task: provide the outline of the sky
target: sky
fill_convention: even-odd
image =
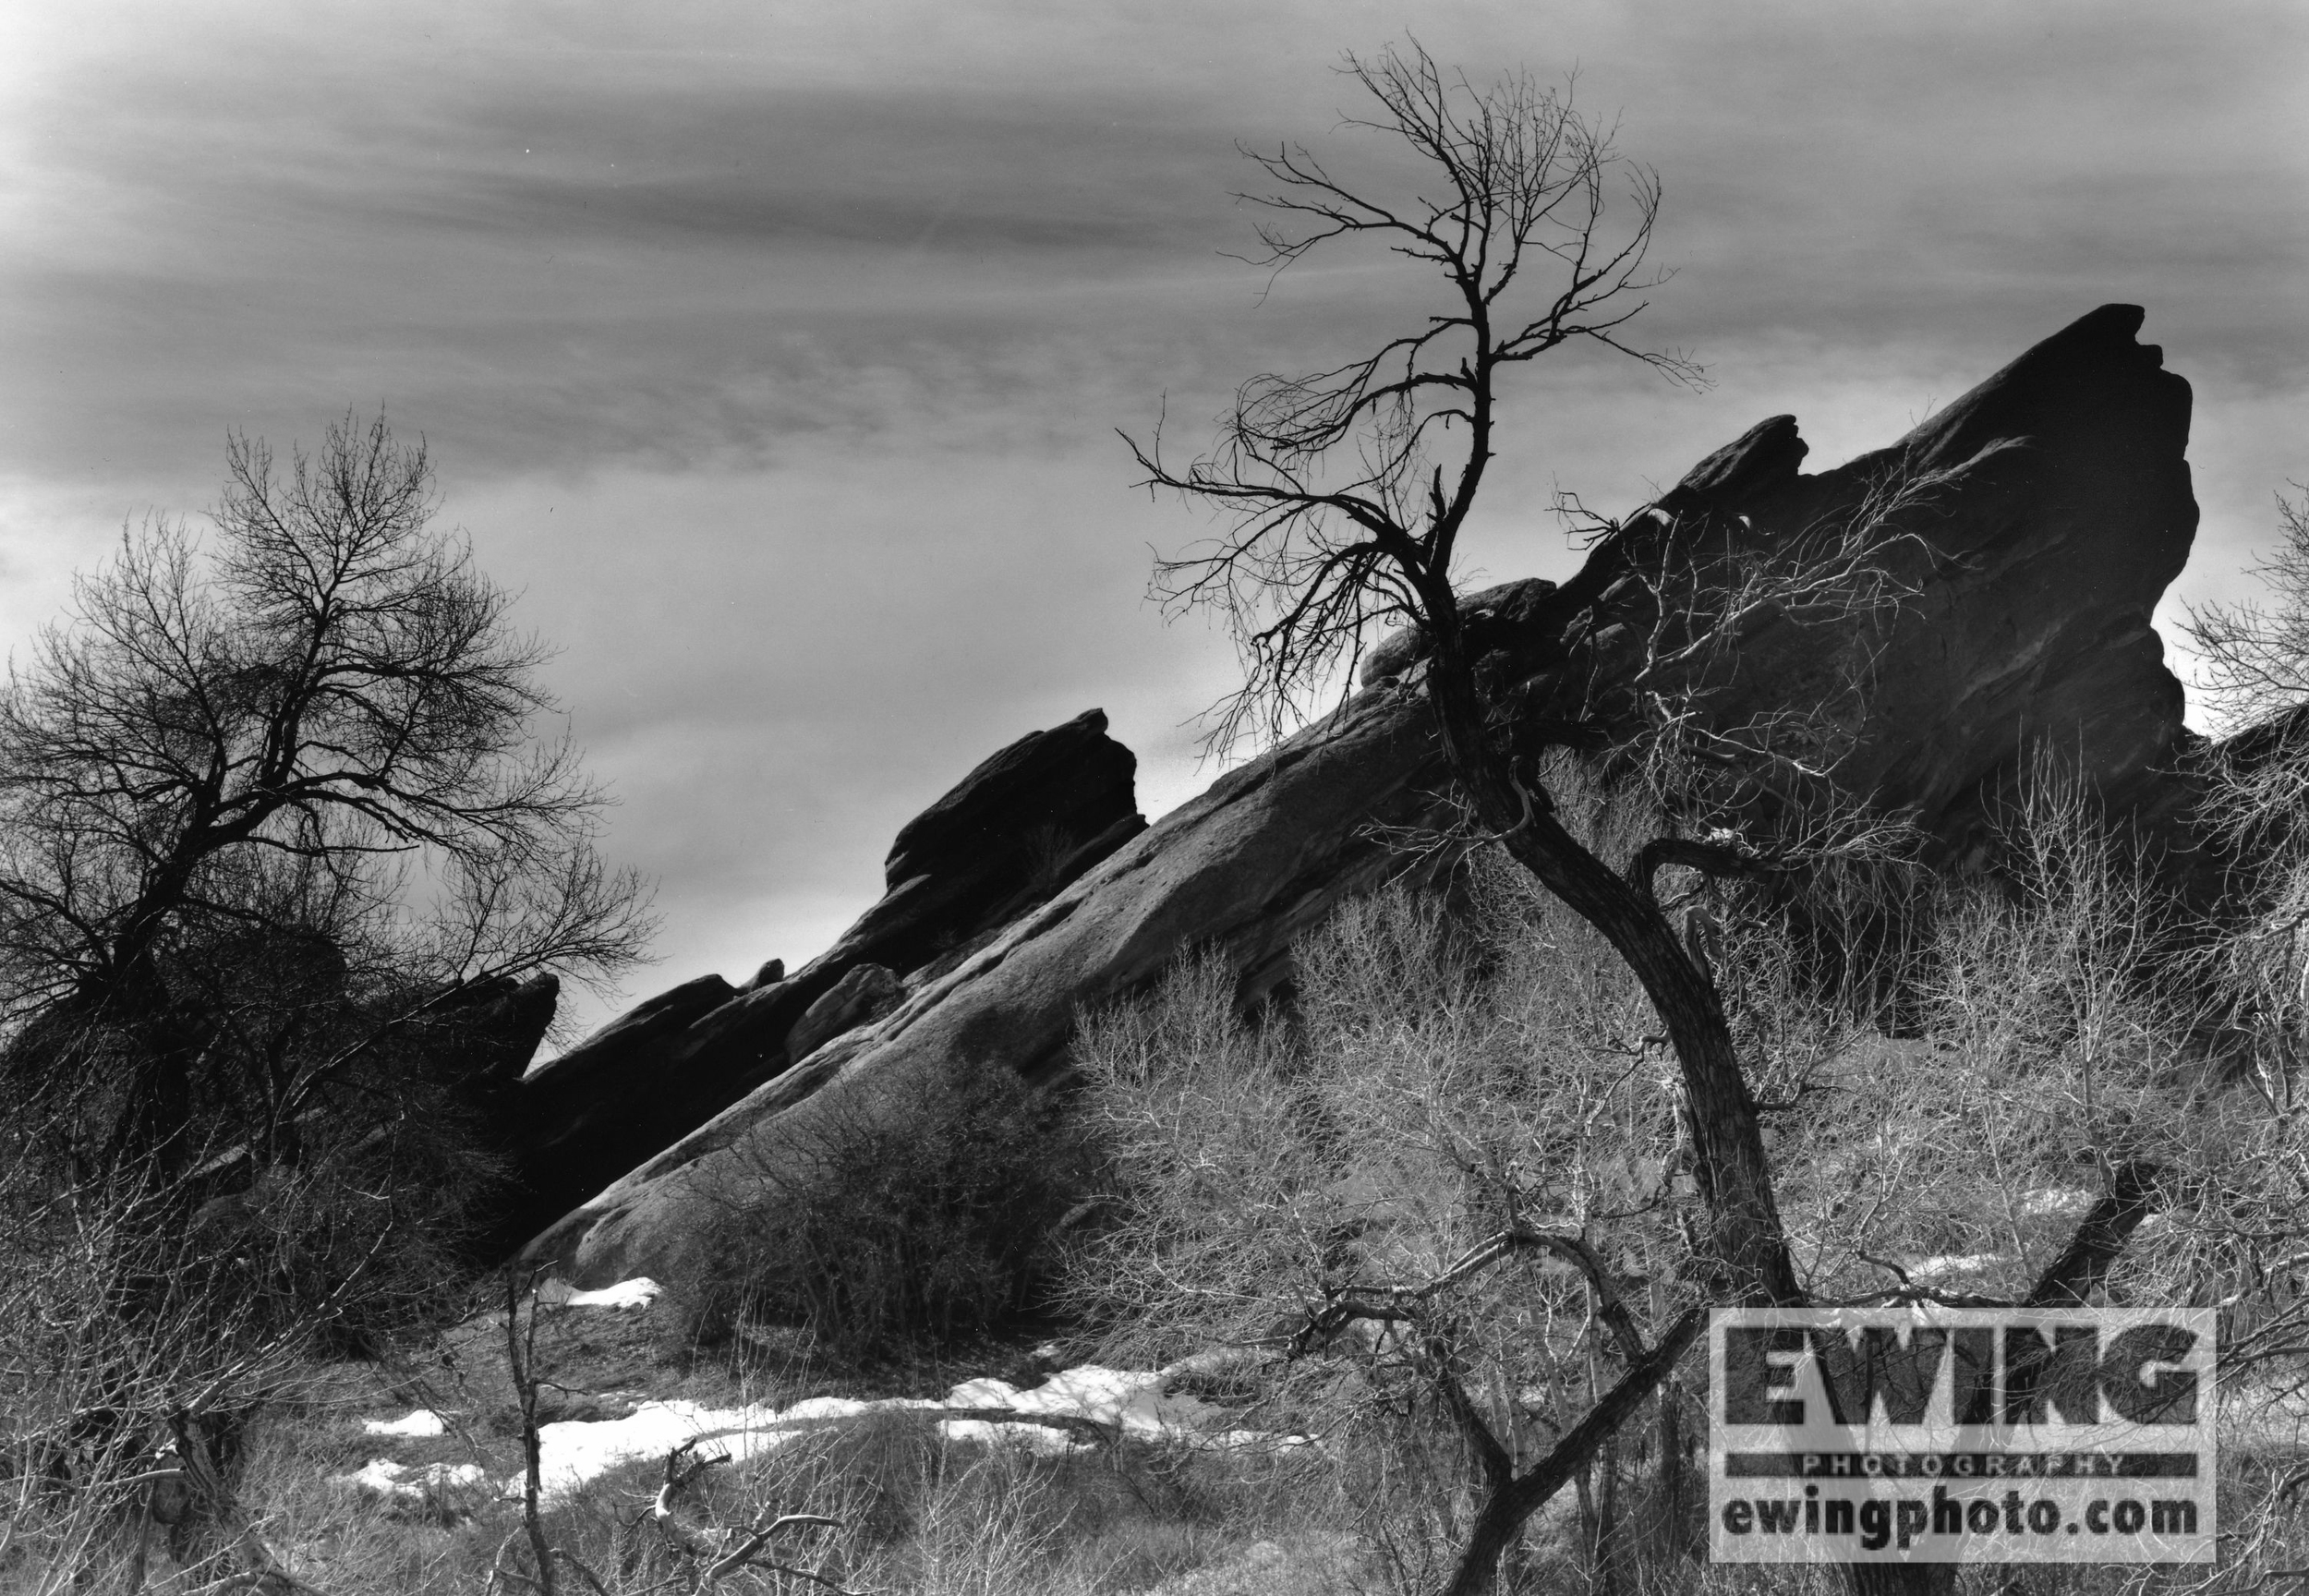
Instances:
[[[1139,490],[1120,432],[1194,441],[1244,377],[1330,365],[1423,316],[1431,284],[1407,263],[1355,256],[1268,276],[1234,257],[1253,245],[1244,147],[1305,141],[1341,172],[1401,176],[1391,151],[1340,123],[1360,107],[1338,63],[1408,36],[1481,82],[1513,68],[1569,91],[1664,188],[1654,259],[1674,267],[1637,329],[1707,365],[1702,391],[1613,359],[1568,355],[1516,387],[1465,576],[1560,575],[1576,564],[1553,493],[1625,513],[1763,416],[1794,411],[1821,467],[1888,441],[2028,345],[2102,302],[2131,301],[2197,395],[2191,456],[2205,522],[2169,605],[2249,597],[2248,566],[2278,528],[2271,497],[2309,467],[2309,10],[2295,0],[1535,0],[1456,5],[1329,0],[792,0],[365,5],[11,1],[0,11],[0,637],[18,651],[129,523],[215,503],[228,428],[289,445],[352,410],[428,441],[451,526],[559,651],[545,677],[617,798],[606,852],[658,880],[659,963],[629,978],[625,995],[816,953],[875,898],[895,829],[997,746],[1098,705],[1139,757],[1142,807],[1159,815],[1208,782],[1195,717],[1234,681],[1230,645],[1203,616],[1168,617],[1144,598],[1150,562],[1209,531],[1197,511]]]

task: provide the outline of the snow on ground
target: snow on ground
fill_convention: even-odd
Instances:
[[[484,1485],[487,1476],[480,1465],[436,1463],[423,1466],[408,1466],[382,1459],[373,1459],[357,1471],[332,1477],[332,1483],[361,1489],[381,1497],[420,1501],[452,1491],[468,1491]]]
[[[943,1405],[951,1408],[991,1408],[1051,1416],[1087,1419],[1129,1433],[1149,1436],[1206,1433],[1222,1412],[1191,1396],[1164,1395],[1167,1374],[1119,1371],[1087,1365],[1056,1373],[1041,1385],[1023,1391],[998,1379],[978,1378],[957,1385]]]
[[[536,1293],[537,1301],[550,1306],[585,1307],[610,1309],[641,1309],[648,1307],[661,1292],[662,1287],[648,1277],[635,1277],[596,1290],[576,1290],[557,1277],[540,1284]]]
[[[632,1459],[663,1456],[687,1442],[697,1441],[700,1455],[720,1454],[738,1464],[760,1456],[809,1431],[872,1410],[936,1406],[926,1401],[869,1401],[825,1397],[802,1402],[781,1411],[760,1404],[717,1409],[685,1399],[644,1402],[624,1419],[594,1421],[566,1421],[539,1427],[540,1486],[544,1497],[556,1500],[593,1479]]]
[[[2085,1188],[2049,1187],[2034,1189],[2022,1193],[2016,1204],[2018,1215],[2026,1218],[2081,1217],[2099,1201],[2099,1194]]]
[[[627,1461],[662,1456],[695,1439],[701,1452],[721,1452],[735,1463],[759,1457],[799,1436],[871,1412],[993,1409],[1052,1419],[1080,1419],[1142,1439],[1167,1438],[1200,1446],[1232,1447],[1261,1444],[1300,1445],[1302,1439],[1218,1428],[1224,1413],[1191,1396],[1166,1395],[1167,1372],[1141,1372],[1084,1366],[1059,1373],[1039,1386],[1024,1390],[988,1377],[956,1385],[944,1399],[816,1397],[780,1410],[762,1405],[714,1409],[682,1399],[646,1402],[622,1421],[554,1422],[539,1428],[542,1492],[555,1499]],[[1064,1451],[1080,1443],[1066,1428],[989,1418],[945,1418],[938,1426],[949,1440],[1012,1443],[1047,1453]]]
[[[687,1443],[739,1464],[758,1457],[798,1437],[873,1412],[995,1409],[1046,1418],[1087,1420],[1107,1429],[1144,1439],[1167,1438],[1206,1447],[1305,1445],[1304,1438],[1218,1428],[1219,1411],[1191,1396],[1163,1395],[1167,1374],[1125,1372],[1087,1366],[1062,1372],[1040,1386],[1022,1391],[997,1379],[976,1379],[956,1386],[945,1399],[815,1397],[779,1410],[763,1403],[719,1409],[683,1399],[644,1402],[623,1420],[548,1422],[538,1428],[541,1495],[552,1503],[624,1463],[664,1456]],[[938,1427],[949,1440],[1017,1444],[1046,1453],[1062,1452],[1081,1443],[1065,1428],[988,1418],[942,1419]],[[339,1480],[386,1495],[420,1496],[430,1481],[381,1458]],[[476,1465],[460,1465],[453,1484],[475,1485],[482,1478]],[[370,1433],[413,1434],[420,1432],[387,1428],[369,1421]]]
[[[938,1428],[949,1440],[1013,1444],[1045,1453],[1063,1452],[1084,1442],[1073,1429],[1035,1420],[1086,1421],[1114,1433],[1214,1448],[1305,1445],[1305,1438],[1224,1428],[1225,1411],[1191,1396],[1170,1394],[1176,1371],[1135,1372],[1084,1366],[1057,1373],[1039,1386],[1022,1389],[995,1378],[973,1379],[954,1387],[944,1399],[814,1397],[780,1409],[762,1404],[716,1409],[686,1399],[643,1401],[622,1420],[550,1421],[538,1427],[541,1494],[553,1502],[623,1463],[663,1457],[688,1442],[738,1464],[766,1454],[796,1437],[873,1412],[970,1409],[989,1415],[942,1419]],[[485,1482],[478,1465],[433,1464],[418,1469],[379,1458],[335,1481],[383,1496],[419,1499],[448,1487],[466,1489]],[[560,1281],[547,1281],[537,1292],[540,1302],[613,1310],[646,1307],[660,1292],[657,1283],[641,1277],[593,1291],[574,1291]],[[447,1428],[441,1414],[420,1408],[400,1420],[363,1421],[369,1434],[417,1439],[442,1435]],[[1020,1413],[1026,1421],[1006,1421],[994,1413]],[[508,1479],[500,1488],[516,1492],[520,1482]]]
[[[420,1438],[437,1437],[445,1433],[447,1424],[440,1413],[426,1409],[417,1409],[402,1419],[392,1421],[369,1420],[364,1421],[364,1432],[372,1435]]]

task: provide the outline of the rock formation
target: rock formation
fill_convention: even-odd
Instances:
[[[1520,731],[1610,743],[1642,732],[1628,686],[1662,620],[1655,574],[1681,550],[1733,572],[1892,494],[1899,501],[1884,558],[1898,600],[1871,611],[1866,634],[1768,608],[1740,623],[1731,671],[1684,687],[1712,726],[1734,729],[1838,696],[1843,780],[1883,807],[1910,813],[1944,851],[1961,851],[1978,832],[1986,794],[2041,746],[2074,762],[2121,804],[2146,794],[2181,732],[2182,692],[2148,624],[2151,610],[2185,559],[2197,518],[2184,457],[2191,393],[2135,335],[2143,312],[2111,305],[2049,338],[1890,448],[1808,477],[1795,419],[1774,417],[1713,456],[1601,545],[1568,583],[1515,582],[1470,599],[1469,636],[1485,651],[1478,673]],[[1032,894],[917,888],[919,901],[966,904],[972,933],[930,959],[937,937],[882,928],[904,917],[888,898],[838,948],[845,962],[809,991],[812,1003],[845,971],[869,960],[916,972],[902,1004],[779,1070],[719,1064],[727,1106],[545,1230],[526,1251],[587,1285],[643,1274],[666,1282],[695,1274],[702,1220],[748,1198],[826,1114],[902,1116],[950,1068],[1015,1070],[1033,1079],[1058,1068],[1079,1007],[1138,987],[1190,944],[1215,947],[1253,990],[1278,972],[1293,934],[1397,867],[1378,829],[1432,817],[1446,781],[1418,683],[1419,638],[1402,635],[1374,653],[1357,697],[1116,849],[1052,896],[989,933]],[[680,989],[622,1022],[652,1040],[620,1048],[639,1074],[678,1071],[684,1041],[713,1026],[747,1036],[746,1004],[778,1005],[780,1038],[800,1010],[779,994],[793,981],[739,996]],[[967,832],[971,804],[944,802],[902,835],[892,865]],[[592,1044],[548,1070],[610,1068]],[[1032,764],[1020,744],[972,778]],[[897,963],[877,949],[901,945],[916,964]],[[1864,692],[1851,692],[1856,658],[1867,666]]]
[[[1135,756],[1106,734],[1106,716],[1094,708],[1058,727],[1028,734],[988,758],[901,830],[886,864],[887,893],[825,953],[791,975],[773,959],[741,990],[717,975],[703,976],[645,1001],[522,1081],[514,1159],[529,1197],[524,1211],[533,1230],[584,1200],[778,1074],[803,1053],[891,1008],[903,976],[924,979],[961,959],[1011,918],[1046,899],[1146,828],[1134,802]]]

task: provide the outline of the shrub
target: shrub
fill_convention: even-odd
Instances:
[[[741,1210],[733,1206],[708,1241],[718,1264],[692,1312],[700,1339],[711,1339],[739,1318],[807,1326],[827,1349],[853,1360],[947,1346],[1030,1309],[1053,1264],[1053,1234],[1089,1185],[1089,1162],[1057,1106],[1007,1072],[957,1070],[902,1115],[880,1118],[867,1108],[830,1106],[787,1163],[763,1161],[751,1172],[762,1187]]]
[[[1677,1078],[1644,995],[1594,933],[1513,871],[1477,855],[1446,899],[1394,891],[1348,905],[1295,947],[1295,1011],[1286,1024],[1241,1017],[1223,965],[1189,959],[1148,997],[1086,1016],[1075,1046],[1088,1107],[1113,1144],[1118,1214],[1070,1288],[1109,1330],[1102,1361],[1164,1362],[1212,1348],[1235,1348],[1255,1391],[1246,1427],[1315,1429],[1342,1445],[1339,1487],[1383,1585],[1432,1590],[1464,1536],[1479,1482],[1440,1399],[1446,1372],[1519,1463],[1550,1445],[1616,1356],[1569,1270],[1555,1256],[1501,1256],[1491,1273],[1459,1270],[1487,1238],[1519,1224],[1582,1241],[1630,1313],[1655,1325],[1703,1293],[1686,1233],[1700,1221]],[[2048,771],[2032,771],[1997,818],[1987,868],[1929,881],[1911,873],[1832,879],[1825,909],[1806,880],[1779,883],[1779,895],[1667,877],[1728,1007],[1807,1289],[1831,1301],[1913,1288],[2024,1300],[2122,1170],[2154,1169],[2159,1209],[2089,1290],[2113,1302],[2222,1302],[2225,1363],[2269,1388],[2299,1382],[2309,1348],[2309,1169],[2297,1100],[2299,1038],[2235,992],[2225,944],[2194,921],[2123,828]],[[1679,1572],[1693,1544],[1693,1403],[1671,1383],[1647,1419],[1626,1427],[1524,1541],[1531,1577],[1630,1590]],[[1429,1354],[1399,1334],[1313,1337],[1312,1312],[1347,1294],[1372,1300],[1396,1287],[1440,1304],[1421,1324]],[[1841,925],[1883,933],[1837,950]]]

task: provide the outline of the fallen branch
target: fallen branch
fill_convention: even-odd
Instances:
[[[691,1591],[705,1592],[732,1575],[755,1567],[807,1578],[844,1596],[858,1596],[824,1575],[806,1568],[765,1560],[762,1555],[773,1540],[790,1530],[816,1528],[841,1529],[840,1520],[816,1514],[786,1514],[739,1530],[688,1523],[680,1498],[685,1489],[709,1468],[731,1461],[726,1453],[688,1457],[699,1442],[695,1437],[668,1453],[663,1481],[650,1513],[662,1537],[679,1554],[693,1561]]]

